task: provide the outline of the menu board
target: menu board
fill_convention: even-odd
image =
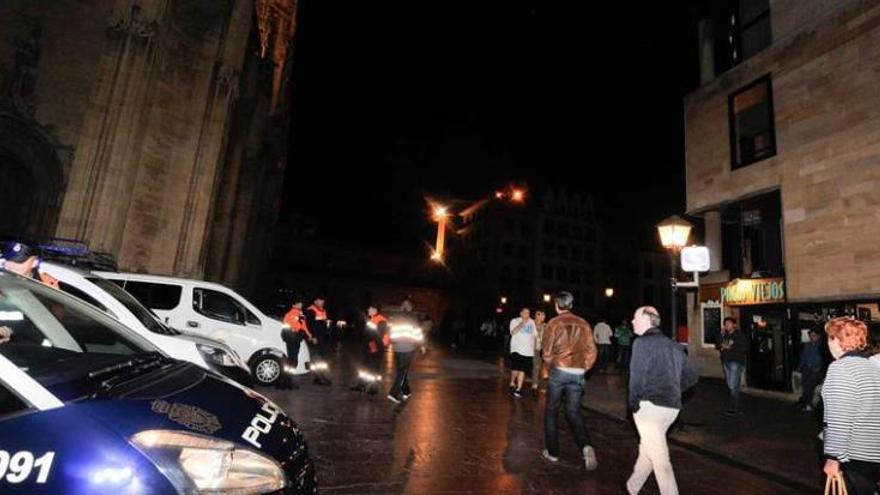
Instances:
[[[722,308],[720,304],[710,302],[701,304],[703,337],[702,343],[704,347],[714,347],[721,330],[722,324]]]

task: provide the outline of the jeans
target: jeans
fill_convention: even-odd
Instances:
[[[547,391],[547,397],[545,419],[545,442],[549,455],[558,456],[559,448],[557,418],[560,404],[564,395],[565,403],[565,417],[574,436],[579,451],[583,451],[584,447],[588,446],[592,443],[581,414],[581,400],[584,390],[584,376],[567,373],[552,367],[550,373]]]
[[[397,397],[410,394],[410,389],[408,379],[408,372],[415,352],[394,352],[395,362],[395,374],[392,386],[389,395]]]
[[[814,391],[822,379],[822,367],[818,368],[804,367],[801,372],[802,380],[802,394],[799,402],[802,407],[810,406],[814,395]]]
[[[632,415],[640,437],[639,455],[635,464],[632,475],[626,483],[627,491],[632,495],[639,493],[650,474],[654,473],[661,495],[678,495],[678,489],[670,459],[666,435],[669,428],[679,414],[679,410],[655,405],[648,401],[641,401],[637,412]]]
[[[722,362],[725,380],[728,390],[728,405],[727,410],[730,412],[740,412],[739,406],[742,375],[744,368],[744,364],[737,361],[730,360]]]

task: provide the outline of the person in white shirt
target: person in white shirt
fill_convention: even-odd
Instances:
[[[594,327],[594,333],[595,341],[598,347],[599,358],[597,368],[601,370],[605,368],[610,358],[612,349],[612,343],[611,339],[613,332],[610,326],[603,319]]]
[[[531,373],[533,356],[535,351],[537,328],[535,322],[530,318],[530,308],[523,308],[520,313],[520,317],[512,319],[510,323],[510,330],[511,338],[510,347],[509,366],[511,371],[510,396],[520,400],[523,396],[521,390],[526,375]]]

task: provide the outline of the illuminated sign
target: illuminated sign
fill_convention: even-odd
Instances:
[[[721,297],[723,305],[737,306],[780,303],[785,302],[785,282],[783,278],[766,278],[762,279],[739,279],[732,281],[724,287],[721,288]]]

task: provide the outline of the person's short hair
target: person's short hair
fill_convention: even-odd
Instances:
[[[565,310],[571,310],[573,306],[574,302],[574,297],[570,292],[566,291],[561,291],[556,293],[555,298],[554,296],[555,303],[560,309]]]
[[[656,309],[650,306],[646,306],[641,308],[642,314],[648,316],[650,323],[652,327],[658,327],[661,325],[662,321],[660,316]]]
[[[843,352],[847,352],[856,350],[860,351],[865,349],[867,345],[868,330],[864,322],[851,317],[839,317],[830,320],[825,325],[825,331],[829,339],[834,339],[838,341]]]
[[[545,311],[541,309],[538,309],[534,311],[535,315],[539,314],[543,314],[546,315],[546,313]]]
[[[520,310],[520,314],[523,311],[529,311],[531,314],[531,309],[528,307],[522,307]]]
[[[736,318],[727,316],[723,320],[723,324],[725,324],[729,321],[735,325],[737,322]]]

